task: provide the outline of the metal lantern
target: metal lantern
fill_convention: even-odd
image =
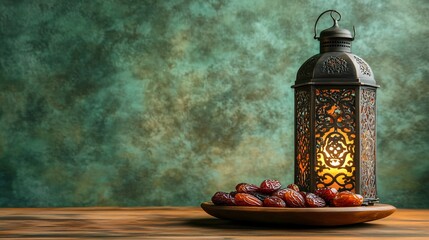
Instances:
[[[367,63],[362,58],[351,53],[351,44],[355,36],[355,30],[353,26],[353,37],[350,31],[339,27],[338,23],[341,19],[341,14],[334,10],[324,11],[317,19],[314,28],[314,38],[320,40],[320,53],[308,59],[300,68],[294,85],[295,93],[295,183],[305,191],[313,191],[318,188],[333,187],[340,191],[347,190],[363,195],[365,202],[370,204],[377,201],[376,178],[376,90],[379,86],[375,82],[373,72]],[[321,16],[328,12],[335,23],[332,27],[321,31],[320,37],[317,37],[317,24]]]

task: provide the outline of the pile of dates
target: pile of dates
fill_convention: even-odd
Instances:
[[[236,187],[236,191],[230,192],[216,192],[211,199],[215,205],[232,206],[245,206],[268,207],[288,207],[292,208],[317,207],[323,207],[327,206],[338,207],[346,207],[361,206],[363,203],[363,198],[361,195],[348,191],[343,191],[339,192],[334,188],[327,187],[318,189],[313,193],[302,192],[296,184],[289,184],[286,188],[282,188],[281,183],[277,180],[266,179],[259,186],[247,183],[239,183]]]

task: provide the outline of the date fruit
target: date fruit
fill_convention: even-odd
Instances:
[[[301,191],[298,192],[302,195],[302,196],[305,200],[307,193],[308,192]]]
[[[292,189],[287,188],[285,193],[284,195],[284,199],[288,207],[298,208],[305,207],[305,200],[300,193]]]
[[[338,192],[334,199],[332,201],[332,205],[336,207],[348,207],[361,206],[363,203],[363,198],[360,194],[356,194],[352,192],[348,191],[341,191],[343,192]]]
[[[283,199],[280,198],[276,196],[269,196],[263,200],[263,206],[266,207],[286,207],[286,204]]]
[[[315,191],[314,193],[318,196],[325,200],[326,203],[329,204],[331,203],[334,198],[337,194],[338,193],[337,189],[328,187],[323,187],[325,188],[320,188]]]
[[[282,188],[272,193],[271,196],[276,196],[284,200],[284,195],[287,190],[286,189],[288,188]]]
[[[263,194],[256,192],[250,192],[252,193],[248,193],[254,196],[260,200],[262,201],[266,198],[270,196],[268,195]]]
[[[214,204],[217,205],[224,205],[231,206],[236,205],[234,197],[229,194],[230,193],[222,192],[216,192],[212,197],[211,199]]]
[[[300,190],[298,185],[294,184],[290,184],[286,187],[292,189],[299,192]]]
[[[263,206],[263,202],[254,196],[250,194],[246,193],[237,193],[234,198],[235,200],[236,205],[241,206]]]
[[[320,197],[312,193],[308,193],[305,198],[307,206],[310,207],[324,207],[326,206],[326,202]]]
[[[278,180],[266,179],[259,186],[248,183],[240,183],[235,186],[235,191],[227,192],[216,192],[211,199],[214,205],[231,206],[247,206],[270,207],[287,207],[294,208],[313,207],[311,208],[331,206],[332,207],[350,207],[361,206],[363,203],[363,197],[359,194],[348,191],[343,191],[339,192],[337,189],[330,187],[319,188],[313,192],[308,192],[300,191],[299,186],[295,184],[290,184],[282,188],[281,184]]]
[[[259,191],[259,187],[253,184],[245,183],[240,183],[236,185],[236,189],[237,193],[248,193],[255,192]]]
[[[281,183],[277,180],[266,179],[261,183],[259,188],[259,192],[269,194],[274,192],[280,189],[281,187]]]

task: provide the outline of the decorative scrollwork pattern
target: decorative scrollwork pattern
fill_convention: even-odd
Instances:
[[[358,64],[359,64],[361,73],[364,75],[366,75],[371,76],[371,72],[370,68],[367,63],[360,58],[356,56],[354,56],[355,59]]]
[[[316,180],[316,187],[334,187],[340,190],[346,190],[355,191],[355,171],[356,167],[354,163],[355,153],[356,127],[355,89],[316,89],[315,98],[315,131],[317,160],[315,168],[317,173]]]
[[[325,59],[321,68],[322,72],[324,72],[330,74],[340,74],[346,72],[350,71],[349,70],[348,64],[346,60],[342,58],[335,56],[329,56],[329,57]]]
[[[295,171],[299,173],[294,175],[296,176],[295,183],[303,189],[308,191],[310,188],[311,175],[310,170],[310,92],[305,90],[301,90],[296,92],[296,108],[295,112],[296,124],[296,162]]]
[[[360,99],[360,106],[361,118],[360,122],[361,126],[361,191],[363,198],[376,198],[376,165],[375,167],[376,159],[376,141],[375,143],[376,135],[376,93],[374,89],[367,89],[363,88],[361,92]]]

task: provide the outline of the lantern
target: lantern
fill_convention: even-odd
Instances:
[[[320,53],[310,58],[299,68],[294,88],[295,92],[295,183],[305,191],[313,192],[316,188],[333,187],[340,191],[347,190],[363,195],[365,203],[371,204],[377,201],[376,178],[376,93],[377,85],[372,71],[368,64],[360,57],[351,53],[351,44],[355,36],[355,30],[353,26],[353,37],[350,31],[339,27],[338,23],[341,19],[341,14],[334,10],[324,11],[317,19],[314,28],[314,38],[320,40]],[[322,15],[329,12],[334,23],[332,27],[321,31],[320,37],[317,37],[317,24]]]

